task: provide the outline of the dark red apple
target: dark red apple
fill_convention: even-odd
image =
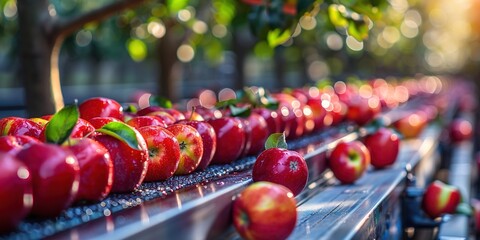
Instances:
[[[276,145],[263,151],[257,158],[253,167],[252,174],[253,182],[266,181],[280,184],[290,189],[294,195],[298,195],[304,188],[308,180],[308,167],[303,157],[298,152],[285,149],[286,148],[281,148]],[[268,138],[266,146],[272,141],[277,142],[279,140],[273,140],[274,137],[285,139],[285,137],[281,134],[275,134]],[[286,147],[285,143],[284,147]]]
[[[123,109],[121,105],[116,101],[112,99],[100,97],[94,97],[84,101],[79,105],[80,117],[88,121],[92,118],[97,117],[112,117],[121,120],[123,119]]]
[[[64,209],[68,208],[74,201],[78,191],[80,175],[79,174],[79,166],[76,158],[70,151],[56,145],[41,143],[36,143],[27,146],[16,154],[17,158],[23,162],[30,171],[32,177],[33,195],[34,202],[31,213],[35,216],[45,218],[54,217],[61,213]]]
[[[369,98],[365,98],[358,95],[354,95],[347,104],[348,106],[348,110],[346,116],[347,119],[361,126],[362,126],[374,119],[380,112],[381,108],[379,99],[374,97]]]
[[[4,153],[0,153],[0,167],[1,171],[0,178],[0,197],[1,201],[0,208],[0,233],[5,233],[15,229],[22,220],[27,216],[31,209],[33,204],[32,187],[32,180],[30,172],[24,164],[12,155]]]
[[[41,143],[38,139],[24,135],[22,136],[0,136],[0,152],[6,152],[14,155],[15,154],[25,146],[29,144],[36,143]]]
[[[94,202],[103,200],[110,192],[113,182],[113,161],[107,149],[102,144],[92,139],[85,138],[81,139],[72,139],[67,147],[74,155],[78,161],[80,169],[80,180],[78,193],[76,199],[78,201],[89,201]]]
[[[260,115],[255,113],[251,113],[247,120],[251,129],[250,140],[250,147],[248,150],[247,155],[253,155],[257,154],[263,150],[265,142],[269,135],[268,134],[267,124],[264,118]]]
[[[374,133],[367,136],[363,141],[365,145],[369,151],[371,156],[371,165],[377,168],[381,168],[393,165],[397,158],[399,151],[400,145],[400,141],[399,137],[392,129],[381,127]]]
[[[160,181],[168,179],[174,174],[178,167],[180,160],[180,146],[174,134],[160,126],[146,126],[138,129],[144,138],[148,148],[150,162],[149,164],[147,173],[144,181]]]
[[[131,132],[130,137],[135,139],[136,144],[135,148],[131,147],[125,141],[110,135],[100,134],[93,136],[93,138],[105,146],[108,150],[113,160],[114,166],[114,177],[111,192],[115,193],[130,192],[136,189],[142,182],[147,172],[149,161],[148,149],[145,141],[141,134],[136,130],[134,128],[122,123],[111,122],[101,128],[102,129],[113,124],[115,128],[120,127],[126,128],[122,132]]]
[[[268,135],[275,133],[279,133],[280,131],[280,118],[277,112],[269,109],[263,108],[256,108],[252,110],[252,111],[262,116],[265,120],[267,124],[268,131]]]
[[[191,126],[183,124],[174,124],[166,128],[176,137],[180,147],[180,159],[178,167],[176,171],[175,170],[175,175],[181,175],[188,174],[196,170],[199,164],[203,154],[203,145],[202,138],[197,130]]]
[[[225,164],[230,163],[238,158],[242,152],[246,141],[244,128],[242,123],[239,119],[231,117],[224,117],[216,119],[210,119],[206,121],[214,128],[217,139],[217,148],[213,158],[211,164]]]
[[[38,139],[42,131],[43,127],[37,123],[31,120],[23,118],[17,117],[8,117],[0,119],[0,135],[14,135],[12,136],[25,135],[30,136]]]
[[[214,128],[208,123],[204,121],[186,120],[182,120],[177,123],[185,124],[191,126],[196,129],[199,133],[202,139],[203,145],[203,154],[199,164],[196,170],[204,170],[209,165],[212,160],[214,155],[217,148],[217,140]]]
[[[297,217],[296,201],[289,189],[277,184],[269,182],[256,182],[247,187],[233,203],[233,223],[237,231],[244,239],[269,240],[286,239],[295,228]]]
[[[473,129],[472,125],[468,120],[460,118],[456,118],[449,124],[448,129],[449,137],[452,142],[457,143],[467,140],[471,139],[473,134]]]
[[[138,129],[145,126],[160,126],[164,128],[168,127],[164,120],[156,116],[136,116],[138,117],[134,117],[126,122],[129,125],[137,129]]]
[[[366,171],[370,163],[370,153],[363,143],[359,141],[353,141],[351,142],[340,142],[333,150],[330,155],[329,160],[329,166],[332,171],[337,179],[344,184],[349,184],[353,183],[363,175]]]
[[[174,124],[177,120],[170,114],[164,111],[154,111],[156,112],[151,112],[145,115],[146,116],[154,116],[159,118],[163,120],[167,125],[168,126]]]
[[[312,98],[308,99],[307,104],[309,106],[312,113],[312,117],[314,124],[314,130],[317,131],[322,129],[326,126],[325,119],[325,118],[327,114],[326,108],[322,106],[322,101],[319,97],[318,99],[317,99]]]
[[[108,123],[113,122],[121,122],[121,121],[115,118],[111,117],[93,117],[95,118],[91,118],[89,121],[94,128],[97,129],[101,128],[102,127]]]

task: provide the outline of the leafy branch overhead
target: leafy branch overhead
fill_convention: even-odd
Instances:
[[[265,0],[241,0],[247,4],[252,6],[248,18],[252,32],[260,39],[265,40],[273,47],[280,45],[291,39],[300,20],[303,16],[317,17],[318,14],[327,16],[331,24],[339,30],[343,30],[360,42],[368,37],[369,27],[374,21],[382,18],[382,12],[388,4],[388,0],[376,0],[372,1],[362,0]]]

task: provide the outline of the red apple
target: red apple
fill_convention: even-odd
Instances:
[[[138,117],[134,117],[126,122],[129,125],[137,129],[138,129],[145,126],[160,126],[164,128],[168,127],[164,120],[156,116],[136,116]]]
[[[396,129],[401,133],[404,138],[415,138],[419,136],[428,123],[427,118],[422,112],[415,112],[417,113],[412,113],[408,114],[393,124]]]
[[[182,175],[187,174],[193,172],[197,168],[200,163],[203,153],[203,145],[202,138],[199,133],[196,129],[188,125],[182,124],[173,124],[167,128],[176,138],[179,144],[180,148],[180,159],[178,167],[174,174],[178,175]]]
[[[121,121],[115,118],[111,117],[93,117],[95,118],[91,118],[89,121],[94,128],[97,129],[101,128],[102,127],[108,123],[113,122],[121,122]]]
[[[4,233],[12,230],[16,228],[22,219],[26,217],[30,211],[33,203],[32,190],[32,181],[30,173],[26,166],[20,161],[10,154],[0,153],[0,168],[2,173],[0,175],[0,197],[2,204],[0,204],[0,233]]]
[[[123,119],[123,109],[121,105],[116,101],[112,99],[100,97],[95,97],[86,100],[79,105],[80,117],[88,121],[92,118],[97,117],[112,117],[121,120]]]
[[[30,136],[38,139],[42,131],[43,127],[37,123],[31,120],[23,118],[17,117],[9,117],[0,119],[0,135],[14,135],[12,136],[25,135]]]
[[[250,140],[250,147],[247,153],[247,155],[255,155],[262,151],[264,148],[264,144],[269,135],[268,133],[267,124],[264,118],[260,115],[255,113],[251,113],[247,120],[251,129]]]
[[[285,149],[287,147],[285,143],[282,147],[275,145],[263,151],[257,158],[253,167],[252,174],[252,178],[254,182],[262,181],[266,181],[280,184],[288,188],[294,195],[298,195],[303,190],[307,183],[308,179],[308,167],[303,157],[298,152]],[[284,135],[280,134],[273,134],[267,141],[267,146],[271,142],[277,142],[280,141],[273,138],[284,140]]]
[[[136,189],[142,182],[147,172],[149,161],[148,149],[145,140],[139,132],[132,127],[119,122],[112,122],[105,125],[96,131],[101,131],[105,128],[123,128],[122,132],[130,132],[130,138],[132,138],[136,141],[135,148],[132,147],[125,141],[113,136],[105,134],[98,134],[92,137],[107,148],[114,163],[114,177],[111,192],[115,193],[130,192]]]
[[[170,114],[164,111],[154,111],[156,112],[151,112],[145,115],[146,116],[154,116],[159,118],[163,120],[167,125],[168,126],[174,124],[177,120]]]
[[[348,106],[348,110],[346,116],[347,119],[361,126],[362,126],[374,119],[380,112],[381,108],[379,99],[376,97],[365,98],[358,95],[353,96],[347,104]]]
[[[33,196],[34,201],[31,213],[35,216],[40,217],[55,217],[72,204],[77,194],[79,183],[79,166],[76,158],[71,152],[57,145],[40,143],[36,143],[28,146],[17,153],[17,158],[23,162],[28,168],[32,176]]]
[[[278,184],[267,182],[256,182],[247,187],[233,203],[233,223],[238,233],[245,239],[267,240],[286,239],[294,229],[296,224],[297,218],[296,201],[291,192],[286,188]]]
[[[473,129],[472,125],[468,120],[460,118],[456,118],[450,123],[448,128],[449,132],[449,137],[452,142],[456,143],[471,139],[473,134]]]
[[[14,155],[15,153],[19,151],[25,146],[29,144],[36,143],[41,143],[38,139],[24,135],[22,136],[0,136],[0,152],[6,152]]]
[[[369,151],[371,156],[371,165],[377,168],[381,168],[393,165],[397,158],[399,151],[400,142],[399,137],[393,130],[388,128],[383,127],[374,133],[367,136],[363,141],[365,145]]]
[[[195,111],[191,112],[193,111],[187,111],[185,112],[184,113],[185,119],[199,121],[203,121],[205,120],[202,115],[198,113]]]
[[[216,119],[210,119],[206,121],[214,128],[217,139],[217,148],[213,157],[211,164],[226,164],[230,163],[238,158],[242,152],[246,141],[244,128],[242,123],[239,119],[231,117],[224,117]]]
[[[461,193],[457,187],[445,184],[443,182],[436,180],[427,187],[423,195],[422,200],[422,208],[426,214],[432,218],[437,218],[444,214],[450,213],[455,213],[456,210],[461,201]]]
[[[280,118],[277,112],[269,109],[263,108],[257,108],[253,109],[253,112],[258,114],[262,116],[265,120],[267,124],[268,131],[268,135],[275,133],[279,133],[280,131]]]
[[[138,129],[138,130],[144,138],[146,142],[149,154],[150,163],[149,164],[147,173],[144,181],[160,181],[165,180],[173,176],[179,165],[180,159],[180,146],[174,134],[160,126],[146,126]]]
[[[196,129],[199,133],[202,139],[203,147],[203,154],[199,164],[196,170],[204,170],[209,165],[212,160],[214,155],[217,148],[217,140],[214,128],[208,123],[204,121],[186,120],[182,120],[177,123],[185,124],[191,126]]]
[[[327,114],[326,108],[322,106],[322,99],[318,98],[318,99],[317,99],[312,98],[308,99],[307,104],[309,106],[312,113],[312,119],[314,123],[314,130],[317,131],[323,129],[325,126],[325,118]]]
[[[110,192],[113,182],[113,161],[107,149],[102,144],[92,139],[85,138],[81,139],[72,139],[67,147],[74,155],[78,161],[80,169],[80,180],[78,193],[76,199],[78,201],[90,201],[94,202],[103,200]]]
[[[329,160],[329,166],[332,171],[337,179],[344,184],[349,184],[353,183],[362,176],[367,169],[370,162],[370,155],[369,151],[364,144],[359,141],[354,141],[350,142],[340,142],[333,150],[330,155]]]

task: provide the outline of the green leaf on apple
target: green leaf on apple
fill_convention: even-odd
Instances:
[[[79,111],[77,105],[67,105],[59,111],[53,115],[53,116],[46,126],[45,133],[46,141],[49,143],[61,144],[65,142],[70,136],[79,118]]]
[[[137,137],[137,135],[133,128],[122,122],[111,122],[106,124],[101,128],[97,129],[96,131],[116,138],[125,143],[132,148],[136,150],[141,150]]]
[[[287,145],[285,137],[285,133],[284,132],[282,133],[274,133],[270,135],[267,139],[265,143],[265,149],[276,148],[280,148],[287,149],[288,146]]]
[[[233,105],[230,105],[229,108],[232,116],[237,117],[249,117],[251,113],[251,108],[248,106],[241,107],[237,107]]]
[[[221,109],[223,109],[233,105],[236,105],[239,101],[239,100],[235,98],[233,99],[226,100],[224,101],[220,101],[216,103],[215,107]]]
[[[130,104],[125,108],[124,112],[133,113],[137,113],[138,110],[136,106],[132,104]]]
[[[473,213],[473,209],[471,205],[465,202],[460,202],[462,203],[459,203],[456,209],[456,213],[461,214],[467,216],[471,216]]]
[[[152,106],[157,106],[169,109],[172,108],[173,104],[172,103],[169,99],[159,96],[156,96],[152,95],[149,99],[149,104]]]

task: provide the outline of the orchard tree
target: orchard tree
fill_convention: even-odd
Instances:
[[[380,6],[387,0],[377,0],[373,1],[359,0],[340,1],[336,0],[258,0],[227,1],[215,0],[206,1],[193,0],[168,0],[164,1],[153,1],[154,5],[166,5],[167,13],[156,17],[165,24],[165,35],[158,40],[157,49],[160,73],[157,93],[169,97],[173,91],[177,73],[176,67],[178,62],[177,49],[185,44],[192,49],[198,46],[204,46],[206,55],[212,57],[222,51],[225,41],[214,38],[212,34],[196,31],[193,26],[198,22],[223,26],[230,29],[234,46],[243,43],[238,32],[243,33],[247,22],[256,39],[254,40],[272,49],[292,39],[295,35],[299,20],[304,17],[310,17],[318,15],[328,15],[330,20],[338,28],[342,28],[350,35],[360,41],[368,36],[368,26],[374,18],[372,14],[377,14],[381,12]],[[52,113],[64,106],[58,64],[59,53],[64,39],[87,24],[100,22],[114,14],[144,4],[147,0],[116,0],[96,9],[66,17],[58,16],[54,5],[49,0],[17,0],[18,11],[20,64],[19,78],[24,84],[28,116],[38,116]],[[237,54],[237,88],[244,83],[243,68],[247,49],[253,44],[247,44],[247,47],[234,49]],[[180,18],[177,14],[184,7],[194,8],[196,15],[191,21],[178,22]],[[138,39],[134,39],[129,42],[136,46],[144,44]]]
[[[126,9],[133,8],[145,2],[145,0],[117,0],[97,9],[92,10],[70,18],[63,18],[56,15],[56,11],[52,4],[47,0],[17,0],[19,32],[19,47],[20,61],[19,78],[23,83],[25,91],[25,100],[28,116],[38,116],[46,114],[52,114],[63,106],[63,100],[58,65],[58,59],[61,46],[65,37],[89,23],[101,21],[110,16]]]

